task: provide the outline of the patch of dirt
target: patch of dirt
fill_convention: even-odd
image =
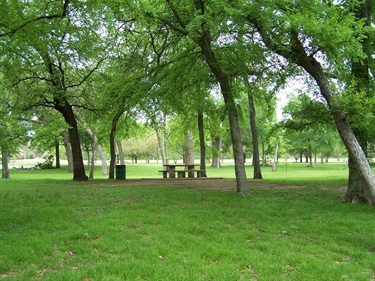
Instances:
[[[189,188],[201,188],[211,190],[232,191],[236,191],[236,179],[212,178],[200,178],[166,179],[162,179],[148,178],[146,179],[132,179],[115,181],[110,183],[107,183],[106,186],[181,186]],[[260,181],[254,180],[249,180],[249,189],[290,189],[303,188],[307,186],[296,186],[275,184],[271,184]],[[330,186],[331,187],[324,186],[319,187],[323,190],[326,189],[331,189],[345,190],[345,186],[336,186],[338,187]]]

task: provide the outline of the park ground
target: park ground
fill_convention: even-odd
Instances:
[[[271,172],[271,166],[263,169],[264,180],[249,180],[250,196],[236,195],[233,165],[229,163],[218,169],[208,168],[209,179],[161,179],[160,164],[127,164],[127,180],[109,180],[100,175],[100,167],[95,171],[96,179],[85,182],[73,182],[66,169],[36,170],[21,170],[11,169],[11,179],[0,183],[0,280],[188,280],[352,280],[375,281],[375,229],[373,207],[365,204],[354,205],[342,203],[348,171],[344,163],[319,164],[316,169],[307,167],[306,163],[288,163],[281,165],[276,172]],[[247,171],[250,178],[253,169],[248,165]]]

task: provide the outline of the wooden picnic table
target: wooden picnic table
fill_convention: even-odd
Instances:
[[[176,172],[178,177],[179,178],[185,178],[187,173],[189,178],[194,178],[194,173],[197,173],[197,178],[201,177],[203,170],[195,169],[196,166],[200,166],[197,164],[164,164],[164,170],[160,171],[158,171],[163,173],[163,178],[168,178],[168,174],[170,178],[176,178]],[[179,167],[183,167],[185,169],[175,169]]]

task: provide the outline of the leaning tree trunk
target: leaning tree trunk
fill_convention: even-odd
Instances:
[[[252,136],[253,150],[253,166],[254,170],[253,177],[255,179],[262,179],[262,176],[260,164],[260,160],[259,145],[257,129],[256,124],[256,115],[254,99],[250,89],[250,85],[249,81],[247,77],[243,77],[244,83],[246,84],[248,92],[248,100],[250,112],[250,124]]]
[[[325,73],[322,66],[312,55],[308,55],[303,45],[298,37],[298,32],[292,29],[290,33],[291,39],[290,50],[280,48],[266,32],[257,19],[252,18],[253,22],[256,26],[266,45],[279,54],[302,68],[313,77],[320,89],[321,94],[326,101],[329,107],[338,131],[341,138],[354,164],[358,170],[359,175],[362,177],[366,193],[375,209],[375,176],[369,164],[365,154],[361,146],[352,130],[346,115],[340,110],[340,106],[334,103],[333,100],[335,95],[329,79]]]
[[[234,96],[233,95],[230,81],[226,74],[222,70],[215,56],[211,47],[210,35],[207,30],[203,32],[201,38],[197,42],[201,49],[204,57],[211,71],[214,75],[219,83],[226,107],[229,120],[235,165],[235,171],[237,187],[237,192],[246,196],[249,192],[244,161],[244,156],[243,149],[240,126],[239,125],[238,114]]]
[[[367,97],[371,96],[372,94],[369,90],[370,77],[369,72],[369,59],[371,56],[371,43],[369,33],[361,40],[363,52],[366,54],[366,57],[359,61],[352,61],[352,70],[351,68],[352,78],[355,78],[357,92],[360,93],[365,92]],[[363,202],[367,201],[365,191],[365,184],[356,166],[349,156],[348,167],[349,165],[349,174],[347,190],[343,201],[354,203]],[[371,23],[371,0],[367,0],[355,7],[354,16],[359,20],[366,19],[365,24],[370,27]],[[368,129],[360,124],[352,128],[355,135],[365,153],[367,158]]]
[[[203,114],[200,110],[198,113],[198,128],[199,132],[200,152],[200,170],[202,170],[201,175],[203,177],[207,177],[206,168],[206,148],[204,132],[204,123]]]
[[[69,134],[69,138],[72,150],[73,162],[73,180],[80,181],[87,181],[88,177],[86,176],[85,171],[83,160],[82,152],[80,142],[78,130],[78,125],[71,105],[66,101],[62,105],[59,103],[55,105],[55,109],[59,111],[63,116],[65,120],[70,126],[68,130]]]
[[[325,99],[330,109],[340,136],[349,154],[349,155],[358,171],[358,173],[362,178],[365,189],[366,197],[368,197],[375,209],[375,176],[368,162],[366,155],[354,133],[345,114],[341,112],[339,106],[336,106],[332,101],[334,93],[331,87],[331,84],[328,78],[325,74],[322,67],[318,61],[314,58],[303,53],[296,62],[303,67],[309,74],[313,76],[319,87],[322,95]],[[296,44],[302,44],[296,40]]]

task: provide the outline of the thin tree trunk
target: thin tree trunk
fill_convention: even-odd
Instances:
[[[267,161],[265,151],[265,146],[263,141],[262,144],[262,166],[266,166],[267,163],[265,162]]]
[[[314,168],[317,168],[317,152],[318,151],[314,150]]]
[[[274,157],[273,162],[272,171],[276,171],[277,169],[278,151],[279,147],[278,142],[278,138],[277,136],[275,142]]]
[[[163,165],[164,164],[166,163],[165,160],[164,148],[163,143],[160,137],[160,134],[158,130],[156,130],[156,135],[159,149],[162,160]],[[157,160],[158,162],[158,159]]]
[[[92,148],[91,161],[89,174],[89,178],[92,179],[94,178],[95,163],[96,153],[95,154],[96,150],[96,142],[93,137],[92,142]]]
[[[200,152],[200,170],[202,170],[201,177],[207,177],[206,168],[206,148],[204,132],[204,123],[203,114],[200,110],[198,113],[198,128],[199,132]]]
[[[119,157],[120,163],[121,165],[125,165],[124,154],[122,144],[120,140],[117,140],[116,142],[117,144]]]
[[[169,154],[168,150],[167,135],[167,115],[163,113],[163,150],[165,163],[164,161],[163,164],[168,164],[169,162]]]
[[[117,130],[117,125],[118,121],[123,113],[123,111],[121,110],[119,110],[112,120],[110,135],[109,139],[110,147],[110,164],[109,175],[109,179],[114,179],[115,177],[115,173],[116,155],[116,145],[115,138]]]
[[[65,147],[68,164],[68,173],[73,173],[73,158],[72,154],[71,147],[68,135],[66,131],[65,131],[62,133],[64,145]]]
[[[85,126],[85,128],[88,133],[91,137],[93,141],[96,145],[96,149],[98,153],[101,160],[102,166],[102,175],[108,175],[108,166],[106,157],[100,144],[98,144],[98,139],[93,131],[87,126]]]
[[[57,169],[61,168],[60,159],[60,150],[59,141],[56,141],[55,144],[55,153],[56,163],[56,167]]]
[[[213,135],[211,136],[212,146],[212,160],[211,167],[218,168],[222,167],[221,166],[220,158],[221,144],[221,137],[219,136]]]
[[[250,113],[250,124],[252,136],[253,150],[253,166],[254,170],[253,177],[255,179],[262,179],[261,167],[260,166],[260,161],[259,146],[257,129],[256,124],[256,114],[255,107],[254,98],[251,92],[251,89],[250,84],[248,78],[244,75],[243,80],[247,87],[248,94],[248,98]]]

